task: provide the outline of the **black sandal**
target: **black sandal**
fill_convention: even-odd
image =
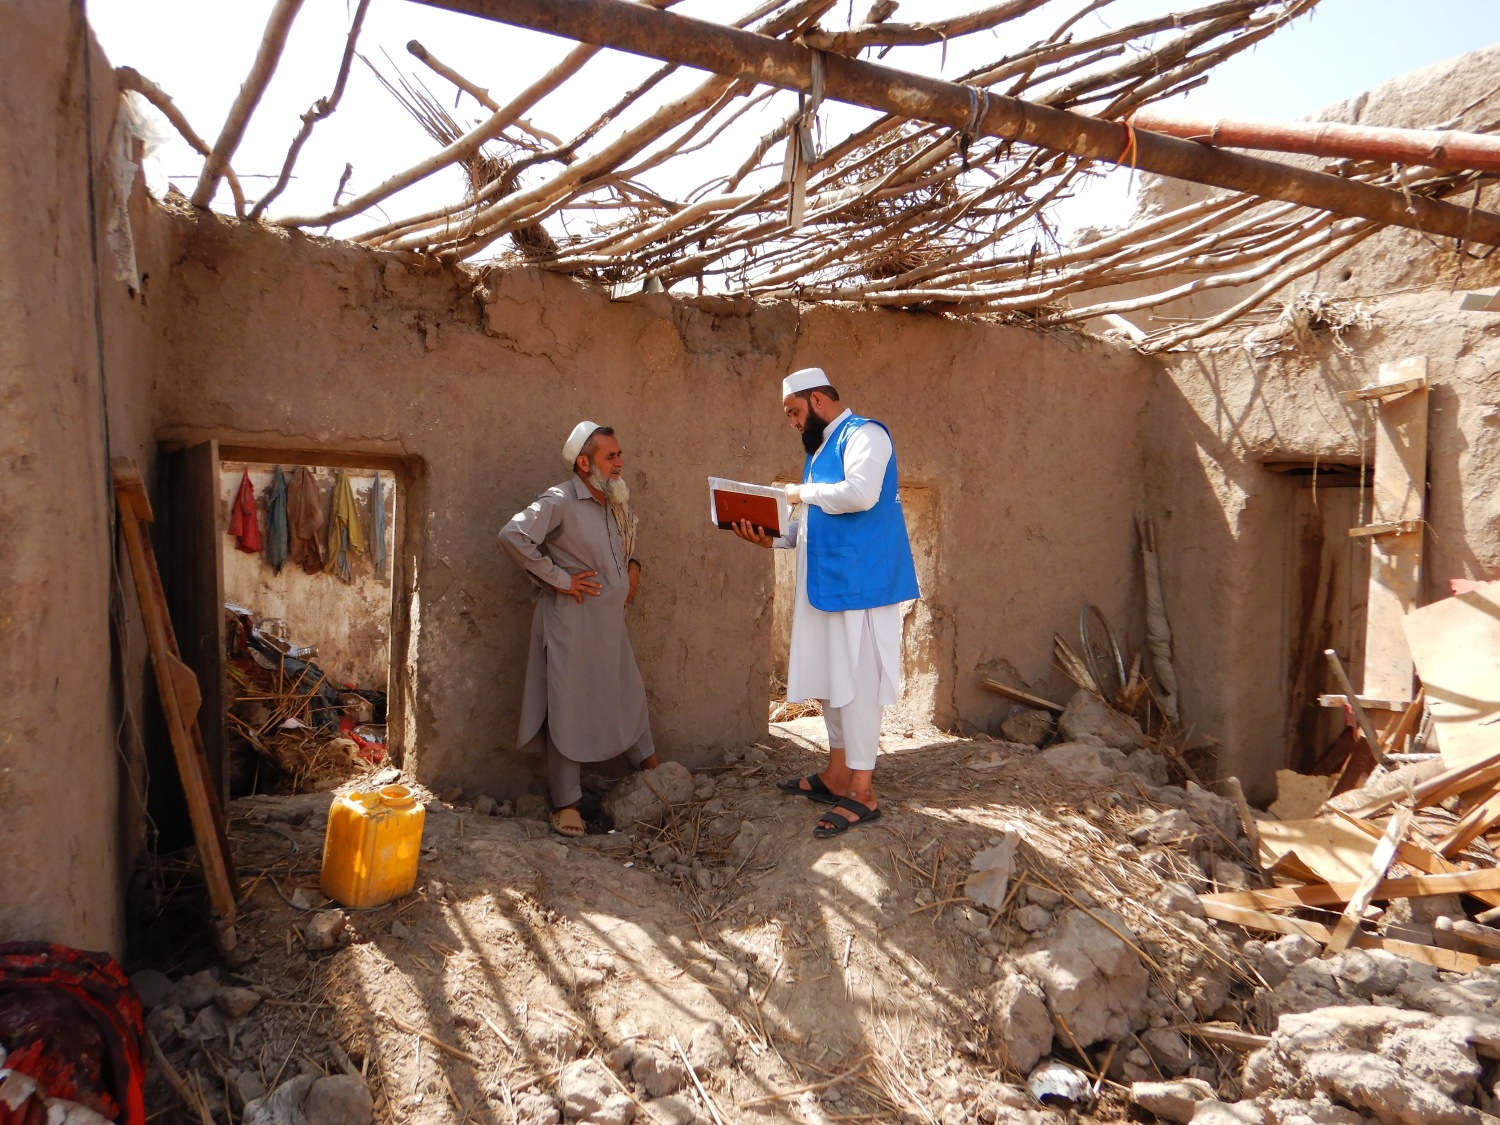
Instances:
[[[830,790],[816,773],[805,778],[790,778],[776,783],[777,789],[786,794],[803,796],[813,801],[832,805],[837,803],[841,798]],[[805,780],[807,788],[802,787]]]
[[[837,801],[833,808],[857,814],[859,819],[833,816],[831,812],[820,819],[813,829],[813,836],[820,838],[828,838],[843,834],[853,828],[861,826],[880,818],[881,812],[880,807],[870,807],[850,797],[846,797]]]

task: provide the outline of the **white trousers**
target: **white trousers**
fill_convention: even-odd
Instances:
[[[880,732],[884,707],[879,703],[881,682],[879,660],[874,636],[867,619],[861,633],[859,652],[855,670],[853,699],[844,707],[831,707],[826,700],[821,700],[829,746],[844,748],[847,765],[854,770],[874,770],[879,749]]]

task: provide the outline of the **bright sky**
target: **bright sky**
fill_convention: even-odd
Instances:
[[[1223,66],[1182,104],[1202,113],[1281,118],[1302,116],[1412,69],[1500,41],[1500,0],[1324,0],[1313,13]],[[212,144],[259,45],[272,0],[194,5],[189,19],[179,0],[88,0],[89,19],[112,63],[132,65],[161,86]],[[441,60],[504,100],[561,60],[571,43],[400,0],[373,0],[358,49],[386,73],[420,77],[465,128],[484,113],[466,96],[454,109],[452,88],[406,53],[405,43],[416,38]],[[329,205],[346,161],[353,164],[350,191],[361,192],[435,151],[435,144],[378,83],[364,63],[356,61],[341,108],[312,132],[288,191],[269,209],[272,215],[319,213]],[[295,24],[279,67],[233,162],[252,200],[273,182],[304,111],[332,88],[352,8],[348,0],[307,0]],[[566,136],[659,64],[606,52],[531,115],[536,124]],[[1005,35],[980,35],[952,45],[944,61],[936,48],[908,54],[897,65],[954,75],[982,60],[1013,52],[1051,29],[1058,19],[1055,11],[1044,22],[1018,21]],[[333,233],[350,235],[389,219],[461,198],[461,174],[450,168],[388,202],[388,207],[334,228]],[[1079,224],[1109,225],[1128,215],[1122,177],[1110,177],[1070,210]],[[1185,0],[1120,0],[1079,24],[1080,36],[1188,5]],[[201,159],[176,139],[161,152],[166,172],[190,195]],[[973,9],[981,0],[904,0],[896,19],[918,21]],[[751,6],[753,0],[687,0],[675,11],[720,20]],[[786,93],[746,124],[746,142],[732,150],[735,166],[756,137],[785,115]],[[686,169],[687,189],[727,171],[722,149],[717,160]],[[683,71],[661,88],[682,93],[703,76]],[[860,115],[835,109],[834,136]],[[868,0],[852,0],[850,7],[865,10]],[[228,207],[223,188],[215,206]]]

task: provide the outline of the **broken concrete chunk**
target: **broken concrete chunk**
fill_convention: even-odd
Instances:
[[[627,776],[614,786],[601,802],[601,809],[607,822],[618,830],[639,823],[656,827],[664,821],[669,807],[687,803],[693,796],[694,781],[691,772],[679,762],[666,762],[654,770],[647,770]]]
[[[556,1125],[561,1119],[561,1114],[553,1098],[543,1093],[531,1093],[518,1096],[514,1104],[517,1125]]]
[[[1201,837],[1201,830],[1190,814],[1185,810],[1167,809],[1129,833],[1131,841],[1139,846],[1168,846],[1185,849]]]
[[[1055,909],[1063,903],[1064,897],[1059,891],[1040,883],[1030,882],[1025,886],[1024,897],[1028,903],[1040,906],[1050,911]]]
[[[563,1067],[557,1082],[557,1091],[563,1100],[563,1115],[568,1122],[584,1119],[596,1120],[599,1113],[618,1089],[601,1062],[592,1058],[576,1059]]]
[[[688,1083],[687,1069],[678,1058],[659,1047],[648,1044],[637,1044],[631,1064],[631,1075],[644,1088],[650,1097],[658,1098],[678,1092]]]
[[[1142,748],[1129,754],[1123,766],[1124,771],[1139,776],[1155,786],[1166,786],[1170,780],[1170,772],[1167,762],[1161,755],[1150,749]]]
[[[488,816],[496,814],[497,802],[491,797],[487,795],[481,794],[474,799],[473,806],[475,813]]]
[[[1039,709],[1021,708],[1004,720],[1000,726],[1001,736],[1008,742],[1040,748],[1052,734],[1054,725],[1051,715],[1047,712]]]
[[[260,993],[252,989],[237,987],[224,987],[218,989],[214,995],[214,1004],[227,1016],[235,1019],[242,1018],[260,1004],[262,998]]]
[[[1161,891],[1154,897],[1155,904],[1164,910],[1200,919],[1205,917],[1204,908],[1196,893],[1187,884],[1175,881],[1164,884]]]
[[[1041,759],[1048,767],[1065,776],[1080,780],[1102,784],[1114,777],[1125,764],[1125,756],[1118,751],[1103,745],[1089,745],[1069,741],[1052,746],[1041,752]]]
[[[186,1011],[192,1012],[202,1008],[211,1003],[220,985],[211,970],[206,969],[197,973],[185,976],[177,982],[175,993],[175,1002]]]
[[[711,1071],[731,1067],[737,1058],[737,1051],[734,1043],[725,1036],[720,1025],[712,1021],[701,1023],[694,1027],[686,1046],[688,1058],[695,1071],[702,1077]]]
[[[1082,1047],[1106,1039],[1120,1039],[1145,1026],[1149,972],[1131,945],[1136,939],[1122,918],[1107,909],[1096,908],[1091,915],[1081,910],[1066,911],[1033,951],[1018,959],[1018,967],[1042,988],[1050,1010],[1064,1021]]]
[[[1214,1100],[1199,1103],[1191,1119],[1192,1125],[1265,1125],[1266,1117],[1264,1110],[1253,1102],[1228,1103]]]
[[[1187,1125],[1199,1103],[1215,1099],[1215,1090],[1206,1082],[1196,1078],[1162,1082],[1143,1081],[1132,1083],[1131,1100],[1162,1120],[1178,1125]]]
[[[1034,904],[1028,904],[1017,910],[1015,914],[1016,923],[1023,930],[1029,933],[1036,933],[1045,929],[1052,921],[1052,915],[1050,911]]]
[[[1140,724],[1134,719],[1121,714],[1110,707],[1096,695],[1084,689],[1079,689],[1070,700],[1058,722],[1059,731],[1064,740],[1071,742],[1093,738],[1116,750],[1133,751],[1145,744]]]
[[[370,1125],[373,1120],[373,1100],[363,1081],[357,1076],[342,1074],[318,1078],[310,1087],[303,1105],[303,1112],[310,1125]]]
[[[1052,1049],[1053,1027],[1042,990],[1031,979],[1018,973],[1012,973],[992,986],[989,1001],[990,1025],[1000,1064],[1013,1073],[1026,1074]]]
[[[341,910],[327,910],[313,914],[305,924],[304,941],[308,949],[319,951],[335,949],[341,942],[347,929],[347,917]]]
[[[308,1091],[317,1079],[316,1075],[298,1075],[282,1084],[270,1093],[247,1104],[243,1118],[243,1125],[311,1125],[301,1108]]]
[[[1199,1059],[1185,1036],[1177,1031],[1166,1028],[1159,1028],[1142,1032],[1139,1038],[1155,1063],[1165,1075],[1175,1076],[1185,1074]]]
[[[695,1101],[690,1097],[682,1095],[670,1095],[647,1102],[646,1108],[649,1122],[653,1125],[697,1125],[712,1120],[699,1111]]]

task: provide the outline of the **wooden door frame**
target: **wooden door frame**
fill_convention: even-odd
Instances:
[[[425,510],[425,462],[417,456],[334,448],[270,444],[214,435],[166,440],[158,444],[164,454],[212,438],[218,442],[219,463],[234,462],[374,470],[390,473],[397,483],[399,497],[394,540],[389,549],[391,587],[389,672],[387,686],[387,748],[393,757],[399,756],[404,771],[415,771],[416,715],[414,688],[415,638],[412,617],[417,575],[421,572],[422,540],[420,533],[420,513]]]

